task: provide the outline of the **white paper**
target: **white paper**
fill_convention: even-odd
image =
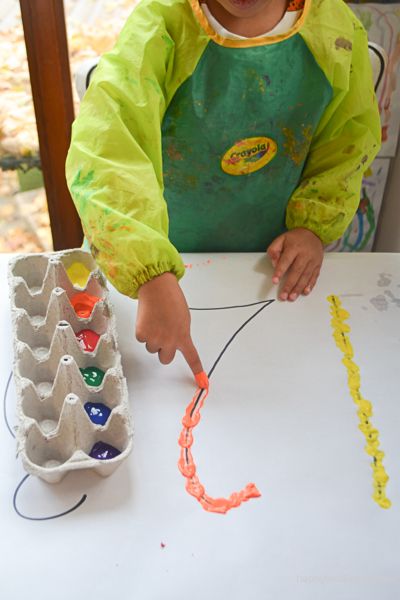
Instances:
[[[9,600],[32,598],[65,600],[85,598],[131,600],[243,598],[393,600],[399,591],[400,521],[400,306],[400,256],[392,254],[331,254],[326,257],[319,283],[312,295],[295,303],[273,302],[245,327],[227,349],[211,378],[211,387],[194,438],[193,453],[200,478],[211,496],[227,495],[254,480],[263,495],[224,515],[206,513],[194,498],[186,493],[183,478],[178,469],[180,421],[195,390],[191,375],[181,356],[170,366],[164,367],[133,338],[136,303],[112,291],[111,296],[116,311],[120,347],[135,423],[134,452],[114,475],[104,479],[87,472],[71,473],[60,484],[51,485],[29,476],[17,495],[17,508],[27,516],[49,516],[67,509],[88,495],[79,509],[59,519],[36,522],[20,518],[13,509],[12,496],[24,473],[15,455],[14,440],[1,420],[0,488],[1,560],[0,596]],[[185,256],[188,269],[182,282],[190,307],[205,308],[247,304],[274,297],[270,267],[265,256],[250,254]],[[374,406],[373,422],[379,431],[385,467],[390,477],[387,492],[393,507],[384,511],[372,499],[372,473],[340,353],[333,340],[327,295],[338,294],[350,315],[350,337],[361,372],[362,393]],[[255,306],[214,311],[192,311],[192,335],[207,371],[231,336],[259,308]],[[10,372],[12,340],[5,292],[1,300],[1,380],[4,385]],[[12,425],[14,394],[12,385],[6,401],[6,413]],[[5,256],[0,261],[5,282]]]

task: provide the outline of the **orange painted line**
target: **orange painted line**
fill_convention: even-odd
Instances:
[[[212,498],[207,494],[196,473],[196,468],[191,451],[191,448],[194,440],[192,430],[196,427],[200,420],[200,411],[209,392],[209,383],[207,375],[204,371],[195,376],[198,388],[190,403],[186,409],[185,414],[182,420],[183,427],[178,442],[181,449],[178,466],[182,474],[186,479],[186,489],[188,493],[196,498],[201,505],[206,511],[224,514],[229,510],[252,498],[260,497],[261,494],[254,483],[250,483],[238,492],[234,492],[227,498]]]

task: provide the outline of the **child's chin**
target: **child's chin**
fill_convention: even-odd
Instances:
[[[258,10],[261,5],[265,4],[265,0],[226,0],[223,4],[233,15],[242,17],[251,16]]]

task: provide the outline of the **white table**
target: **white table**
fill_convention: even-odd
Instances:
[[[135,427],[134,452],[115,474],[105,480],[89,472],[70,473],[60,484],[52,486],[30,476],[18,491],[17,506],[24,515],[47,516],[67,510],[87,494],[86,501],[70,514],[54,520],[32,521],[18,517],[12,506],[13,491],[25,475],[15,455],[15,443],[2,419],[0,467],[0,566],[0,597],[9,600],[32,598],[66,600],[83,598],[130,600],[276,599],[393,600],[400,591],[400,255],[390,254],[327,255],[319,282],[311,297],[292,303],[272,302],[238,334],[214,372],[199,426],[195,430],[193,451],[200,478],[211,496],[225,496],[254,480],[263,495],[224,515],[209,514],[185,491],[183,478],[177,468],[180,421],[195,390],[190,374],[181,356],[169,367],[163,367],[134,340],[135,303],[112,291],[119,331],[119,343],[129,388]],[[206,308],[248,304],[275,297],[268,260],[259,254],[235,255],[186,255],[187,272],[182,282],[190,306]],[[336,293],[350,314],[350,337],[361,372],[361,390],[374,406],[373,424],[377,427],[390,480],[386,490],[393,506],[385,511],[372,500],[372,475],[354,404],[348,392],[346,371],[332,336],[327,295]],[[192,334],[207,371],[235,330],[260,307],[192,312]],[[11,369],[11,335],[5,277],[7,256],[0,257],[3,292],[1,299],[1,382],[3,390]],[[15,395],[12,383],[5,403],[9,421],[13,424]]]

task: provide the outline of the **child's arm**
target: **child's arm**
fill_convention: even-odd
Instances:
[[[175,276],[170,273],[165,273],[140,286],[138,294],[139,301],[136,325],[136,336],[139,342],[146,343],[146,349],[151,353],[158,353],[159,359],[162,364],[172,363],[177,349],[181,352],[192,371],[194,375],[204,371],[199,356],[190,336],[190,314],[185,297]]]
[[[168,101],[167,72],[173,59],[173,43],[168,44],[168,36],[163,19],[145,8],[138,7],[128,21],[113,50],[102,57],[81,104],[79,115],[73,125],[71,145],[66,164],[67,181],[75,204],[81,218],[83,228],[97,262],[113,285],[123,294],[136,298],[139,286],[164,272],[173,272],[179,279],[185,273],[181,257],[168,238],[168,215],[163,193],[161,123]]]
[[[326,67],[326,73],[331,82],[334,92],[333,98],[322,118],[312,143],[300,184],[292,196],[287,207],[286,223],[289,230],[272,243],[268,251],[275,268],[275,282],[286,274],[286,279],[280,291],[280,299],[294,299],[300,294],[310,292],[316,281],[323,259],[322,244],[328,244],[337,239],[345,232],[357,209],[360,198],[362,177],[379,150],[380,142],[380,118],[372,80],[372,73],[368,50],[366,33],[352,15],[355,24],[351,42],[347,40],[347,31],[342,42],[345,47],[334,47],[333,54],[335,60]],[[310,32],[310,45],[315,39],[315,32]]]
[[[67,181],[82,222],[83,228],[97,262],[113,285],[122,293],[133,298],[139,297],[137,332],[139,339],[146,342],[149,351],[158,351],[161,362],[169,362],[177,348],[181,350],[193,371],[198,372],[203,369],[190,337],[190,317],[186,302],[178,283],[185,270],[181,257],[168,238],[168,215],[163,193],[161,122],[171,97],[186,75],[183,69],[192,69],[191,63],[198,55],[196,38],[187,52],[184,65],[176,64],[175,44],[180,42],[182,20],[173,12],[182,9],[178,4],[170,7],[161,3],[143,3],[134,10],[114,49],[102,57],[82,102],[79,115],[74,124],[71,146],[67,160]]]

